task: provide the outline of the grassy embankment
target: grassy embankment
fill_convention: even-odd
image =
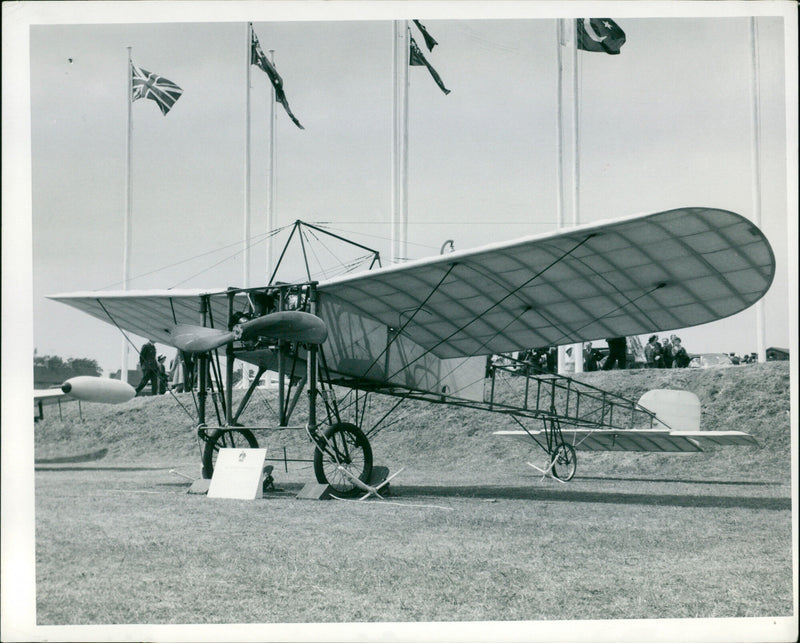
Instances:
[[[622,472],[658,475],[680,474],[695,477],[734,474],[772,481],[779,472],[789,471],[789,379],[788,362],[717,369],[646,370],[585,373],[577,377],[582,381],[633,400],[654,387],[694,391],[699,397],[703,411],[701,426],[703,430],[739,430],[753,434],[765,448],[761,449],[735,448],[716,449],[703,454],[579,453],[578,475]],[[108,448],[105,461],[117,464],[166,463],[190,463],[199,467],[199,447],[194,434],[194,421],[187,412],[195,410],[191,394],[181,394],[174,398],[170,395],[138,398],[118,407],[83,403],[80,420],[76,402],[63,405],[61,422],[56,411],[49,408],[44,421],[36,424],[36,458],[53,458]],[[506,441],[491,435],[494,430],[517,427],[503,415],[407,400],[391,417],[398,420],[372,440],[375,461],[395,469],[405,465],[413,476],[425,481],[428,471],[447,472],[460,482],[464,477],[490,482],[528,456],[541,459],[544,454],[515,440]],[[272,455],[282,458],[284,446],[289,457],[307,458],[312,451],[303,431],[255,434]],[[245,425],[263,426],[275,423],[276,392],[257,392],[242,420]],[[395,402],[395,398],[373,396],[368,416],[375,422]],[[291,424],[302,425],[307,417],[302,402]],[[513,378],[507,383],[511,389],[522,390],[522,378]],[[294,465],[294,471],[308,471],[307,465]],[[213,405],[209,404],[209,415],[213,415]]]

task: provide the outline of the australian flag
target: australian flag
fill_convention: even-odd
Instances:
[[[268,76],[274,88],[276,101],[283,105],[288,115],[298,128],[305,129],[292,112],[289,105],[283,89],[283,82],[281,77],[274,66],[265,56],[256,35],[253,30],[251,44],[251,58],[250,62],[263,70]]]
[[[445,94],[449,94],[450,90],[446,88],[440,76],[425,58],[418,46],[413,37],[411,36],[410,41],[409,64],[412,66],[426,66],[434,80],[439,87]]]

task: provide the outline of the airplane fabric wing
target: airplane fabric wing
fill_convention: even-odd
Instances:
[[[672,436],[678,438],[684,438],[696,442],[700,447],[707,446],[760,446],[757,440],[752,435],[738,431],[671,431]]]
[[[738,431],[676,431],[643,429],[639,430],[562,429],[564,441],[574,446],[575,450],[596,451],[678,452],[703,452],[703,447],[714,446],[760,446],[752,435]],[[494,435],[520,438],[530,441],[532,437],[545,437],[543,430],[527,431],[496,431]]]
[[[747,219],[730,211],[706,208],[684,208],[569,229],[442,256],[318,283],[319,300],[329,299],[357,314],[396,330],[441,359],[482,355],[689,327],[725,318],[749,307],[766,293],[774,277],[775,261],[771,247],[761,231]]]
[[[61,398],[65,398],[66,394],[59,388],[52,389],[34,389],[34,402],[41,400]]]
[[[181,290],[157,290],[89,291],[52,295],[47,298],[69,305],[109,324],[116,325],[124,331],[173,346],[172,334],[176,325],[200,325],[205,315],[208,326],[227,329],[228,301],[226,289],[210,290],[185,289]],[[236,294],[243,300],[244,294]]]

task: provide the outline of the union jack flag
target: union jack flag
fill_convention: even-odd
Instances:
[[[138,67],[131,63],[132,85],[131,101],[143,98],[150,99],[157,103],[163,114],[166,115],[184,91],[173,82],[146,70]]]

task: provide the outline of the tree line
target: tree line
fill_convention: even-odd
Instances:
[[[65,360],[61,357],[56,355],[37,355],[34,350],[34,367],[44,368],[49,371],[55,372],[67,378],[81,375],[102,376],[102,370],[97,361],[93,359],[85,358],[69,358]]]

